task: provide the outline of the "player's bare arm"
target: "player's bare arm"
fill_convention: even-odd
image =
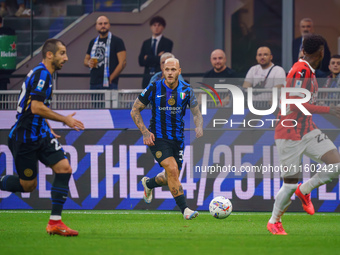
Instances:
[[[53,111],[49,108],[44,105],[42,101],[33,100],[31,104],[31,109],[32,113],[40,116],[47,119],[56,121],[61,122],[62,122],[66,125],[78,131],[80,130],[84,130],[84,124],[80,121],[73,118],[73,117],[76,113],[75,112],[69,115],[65,116],[59,114]]]
[[[193,108],[191,108],[191,111],[193,115],[194,121],[196,128],[195,127],[196,137],[198,138],[202,136],[203,136],[203,118],[201,113],[199,109],[199,107],[198,105]]]
[[[145,110],[146,105],[145,105],[137,98],[134,103],[134,104],[130,113],[133,120],[136,125],[141,132],[143,136],[143,141],[145,145],[152,146],[154,145],[155,138],[154,134],[149,131],[146,127],[143,121],[142,117],[140,113],[144,108]]]

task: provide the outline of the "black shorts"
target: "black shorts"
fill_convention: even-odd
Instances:
[[[31,180],[35,179],[37,175],[38,165],[38,160],[47,166],[50,166],[55,164],[66,157],[65,153],[61,146],[56,138],[45,137],[34,142],[25,143],[15,140],[14,136],[11,140],[9,137],[8,141],[9,147],[13,155],[14,160],[16,168],[18,174],[20,179],[27,180]]]
[[[170,157],[174,157],[178,165],[178,169],[181,170],[183,161],[184,144],[185,143],[181,141],[167,140],[169,139],[156,138],[154,142],[155,146],[149,146],[150,149],[154,157],[161,167],[162,167],[161,162],[165,159]]]

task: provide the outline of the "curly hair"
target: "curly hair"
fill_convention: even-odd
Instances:
[[[305,36],[303,42],[303,47],[304,51],[308,54],[312,54],[316,52],[320,49],[321,46],[324,46],[326,41],[325,40],[321,35],[311,34]]]

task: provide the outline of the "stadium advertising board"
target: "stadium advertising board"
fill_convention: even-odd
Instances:
[[[244,120],[256,119],[263,120],[270,118],[275,119],[275,115],[259,117],[254,115],[246,108],[244,117],[233,115],[232,110],[208,109],[204,119],[204,136],[199,139],[193,138],[192,123],[190,114],[186,115],[185,147],[183,167],[180,177],[189,207],[200,210],[208,210],[209,201],[214,197],[221,195],[228,197],[233,203],[234,211],[271,211],[275,195],[280,187],[280,167],[274,140],[274,130],[267,121],[260,128],[250,128],[242,124]],[[140,180],[145,175],[152,177],[163,170],[154,160],[151,153],[143,143],[142,135],[135,127],[128,110],[78,110],[76,117],[84,122],[86,130],[78,132],[64,127],[59,123],[51,122],[54,129],[62,136],[60,140],[73,168],[73,175],[70,181],[70,189],[69,198],[65,205],[65,209],[148,209],[169,210],[178,209],[169,191],[164,187],[155,189],[154,199],[150,205],[143,202],[143,188]],[[32,193],[11,193],[0,191],[0,209],[49,209],[51,183],[53,179],[51,169],[39,163],[38,188]],[[7,138],[9,130],[15,119],[15,111],[1,111],[0,142],[0,175],[14,173],[15,169],[12,156],[7,145]],[[339,188],[338,179],[311,192],[316,211],[339,211]],[[340,124],[330,116],[313,115],[314,121],[339,148],[340,136],[336,128]],[[309,157],[304,157],[302,166],[304,169],[303,178],[307,179],[323,166],[311,163]],[[242,120],[233,126],[225,128],[212,128],[213,120],[218,118]],[[148,123],[151,113],[149,109],[142,111],[143,120]],[[293,203],[289,211],[302,211],[301,203]],[[71,111],[59,111],[64,114]]]

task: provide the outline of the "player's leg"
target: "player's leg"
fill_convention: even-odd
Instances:
[[[56,220],[61,220],[61,217],[63,206],[66,201],[69,191],[69,182],[72,172],[71,166],[70,165],[67,159],[63,159],[56,164],[51,166],[55,174],[53,183],[52,184],[51,192],[52,206],[51,219]]]
[[[179,171],[176,160],[175,161],[174,157],[168,157],[161,162],[162,167],[164,167],[166,173],[168,178],[167,179],[168,186],[173,197],[176,197],[182,194],[184,194],[182,186],[179,180]]]
[[[267,229],[273,234],[278,235],[285,235],[287,234],[283,228],[281,222],[281,218],[291,203],[291,197],[294,193],[298,185],[298,167],[300,163],[303,149],[301,146],[300,141],[296,141],[284,140],[280,139],[276,141],[277,148],[279,153],[280,163],[283,168],[281,174],[283,178],[284,182],[279,191],[276,195],[271,218],[270,217],[269,221],[267,225]]]
[[[52,208],[49,222],[46,229],[49,234],[56,234],[66,236],[77,236],[78,232],[69,228],[61,221],[61,217],[64,203],[65,203],[69,192],[69,182],[72,173],[72,169],[67,158],[65,157],[65,153],[61,146],[55,138],[51,139],[47,137],[44,142],[44,147],[39,156],[39,160],[46,165],[50,166],[55,173],[54,178],[52,185],[51,192]]]
[[[151,178],[144,176],[141,181],[144,188],[144,192],[143,197],[146,203],[151,203],[152,199],[152,190],[157,187],[165,186],[168,184],[167,181],[167,176],[165,171],[164,171],[160,173],[155,177]]]
[[[189,220],[194,218],[198,216],[198,212],[192,210],[188,208],[184,194],[183,188],[179,180],[179,171],[178,163],[175,159],[174,157],[168,157],[161,162],[162,167],[164,167],[167,177],[168,186],[170,191],[182,213],[185,219]]]
[[[149,189],[151,190],[157,187],[159,187],[167,185],[167,179],[165,175],[165,172],[162,172],[158,174],[156,175],[158,176],[150,178],[148,177],[143,177],[142,180],[143,186],[145,186]]]
[[[164,169],[164,171],[158,174],[157,175],[155,178],[156,183],[162,186],[166,186],[168,185],[167,174],[165,171]]]
[[[37,183],[37,165],[38,161],[37,154],[37,144],[32,144],[19,142],[12,139],[8,140],[9,147],[12,153],[16,167],[18,175],[5,175],[0,178],[0,189],[5,191],[16,192],[31,192],[36,189]]]
[[[143,198],[146,203],[151,203],[152,199],[152,191],[154,188],[163,186],[167,185],[166,172],[161,172],[163,173],[159,173],[156,177],[150,178],[146,176],[143,177],[141,181],[144,188],[144,191]],[[154,144],[156,145],[152,146],[149,146],[150,150],[154,157],[161,167],[162,167],[160,163],[161,161],[170,156],[172,156],[172,150],[168,142],[163,139],[155,139]]]
[[[272,215],[267,225],[267,229],[273,234],[278,235],[285,235],[287,234],[283,228],[282,225],[281,218],[291,203],[291,197],[294,193],[297,188],[298,184],[297,186],[298,179],[293,177],[285,178],[284,177],[284,182],[276,196],[273,208]]]
[[[315,211],[312,203],[310,194],[313,189],[318,187],[331,181],[333,177],[337,177],[339,173],[338,170],[340,167],[340,156],[333,142],[329,140],[327,136],[319,130],[317,128],[304,136],[308,142],[304,153],[308,156],[315,161],[321,163],[323,162],[327,164],[326,170],[315,174],[311,179],[304,183],[299,185],[295,193],[297,197],[301,200],[303,208],[307,213],[313,215]]]
[[[69,181],[72,173],[72,169],[67,159],[63,159],[51,167],[55,173],[54,182],[53,180],[51,192],[52,207],[50,219],[46,228],[47,231],[50,235],[55,234],[66,236],[78,236],[78,231],[73,230],[68,227],[62,222],[61,217],[63,206],[66,201],[68,195],[69,189]]]
[[[340,156],[335,146],[332,141],[330,141],[326,135],[322,133],[318,129],[319,133],[313,137],[313,139],[308,147],[306,154],[314,160],[318,162],[324,162],[327,166],[325,170],[322,169],[322,171],[317,173],[310,179],[304,183],[299,186],[299,191],[304,195],[308,195],[314,189],[324,184],[331,182],[331,180],[339,175],[340,167]]]

